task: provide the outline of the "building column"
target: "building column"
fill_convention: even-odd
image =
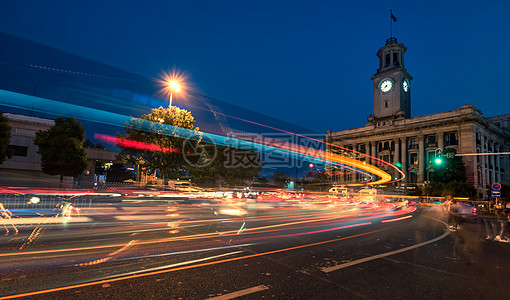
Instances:
[[[393,159],[395,165],[396,163],[401,161],[399,160],[400,150],[400,141],[399,139],[395,139],[394,141],[395,145],[394,153],[394,157]]]
[[[498,171],[496,175],[496,179],[498,183],[500,183],[502,182],[501,173],[501,160],[500,155],[496,155],[496,167]],[[495,152],[499,153],[500,151],[500,149],[499,144],[497,149],[495,149]]]
[[[406,184],[408,180],[407,177],[408,176],[407,169],[408,171],[407,162],[407,156],[408,158],[407,151],[407,139],[405,136],[402,140],[401,154],[401,158],[402,170],[404,173],[406,177],[406,178],[404,181]]]
[[[369,154],[373,157],[376,157],[376,146],[377,142],[373,141],[371,144],[371,154]],[[375,165],[376,161],[376,160],[372,158],[370,164]]]
[[[393,163],[396,164],[398,163],[396,162],[400,162],[401,163],[399,158],[400,156],[400,139],[395,139],[394,142],[395,145]],[[393,172],[394,174],[394,178],[396,178],[400,177],[400,175],[398,171],[394,170]]]
[[[489,159],[487,155],[484,155],[483,158],[482,170],[483,176],[483,183],[482,183],[484,190],[488,184],[490,180],[489,175]],[[482,152],[487,152],[488,150],[488,142],[486,137],[483,137],[482,148]]]
[[[489,158],[490,160],[489,169],[492,171],[490,176],[490,180],[489,184],[496,182],[496,176],[495,159],[495,155],[490,155]],[[494,143],[493,146],[493,153],[495,153]],[[491,167],[492,165],[492,169]]]
[[[437,145],[438,148],[443,149],[444,145],[444,134],[443,132],[439,132],[438,134]]]
[[[418,145],[419,149],[418,156],[419,172],[418,177],[418,183],[423,183],[424,179],[425,166],[424,165],[424,137],[425,136],[422,135],[418,136]]]

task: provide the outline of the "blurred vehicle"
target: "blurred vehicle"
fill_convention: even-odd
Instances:
[[[188,181],[180,181],[170,182],[169,180],[169,185],[172,189],[183,192],[202,192],[205,190],[201,188],[193,185],[193,184]]]
[[[459,200],[461,201],[457,201],[457,207],[459,215],[461,218],[469,220],[475,220],[477,217],[477,209],[473,203],[471,201],[467,200]]]
[[[329,189],[329,193],[334,194],[332,195],[338,196],[345,199],[346,201],[349,197],[350,199],[354,193],[354,190],[351,188],[344,187],[340,186],[335,186]]]
[[[393,201],[393,206],[394,204],[395,209],[400,209],[407,208],[409,205],[409,201],[407,199],[403,198],[399,198]]]
[[[359,192],[358,201],[361,202],[365,202],[369,203],[373,202],[377,200],[377,194],[378,194],[376,189],[372,189],[364,188],[366,189],[361,189]]]
[[[59,215],[66,219],[70,219],[74,216],[79,216],[80,214],[80,209],[78,208],[73,204],[69,202],[65,201],[62,201],[56,206],[55,211],[57,211]]]

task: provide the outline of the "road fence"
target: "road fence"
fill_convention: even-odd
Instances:
[[[24,194],[14,194],[4,193],[0,195],[0,202],[6,210],[41,209],[51,209],[55,208],[64,201],[71,203],[77,207],[82,208],[91,207],[96,202],[92,200],[98,196],[92,195],[56,195]]]

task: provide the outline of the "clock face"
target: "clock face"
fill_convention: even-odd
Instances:
[[[402,87],[404,91],[404,92],[408,92],[410,87],[409,82],[407,79],[404,79],[402,86]]]
[[[391,80],[390,79],[386,79],[381,82],[379,87],[382,92],[389,92],[392,88],[393,84]]]

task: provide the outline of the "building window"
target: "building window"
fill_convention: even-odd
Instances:
[[[390,55],[389,53],[385,55],[385,67],[388,67],[390,64]]]
[[[364,153],[366,153],[366,148],[365,144],[360,144],[358,150],[359,148],[359,152]]]
[[[393,53],[393,65],[397,66],[399,65],[398,62],[398,53]]]
[[[437,147],[436,135],[428,135],[425,137],[426,147]]]
[[[384,101],[384,105],[386,109],[388,106],[388,101]]]
[[[447,146],[458,145],[457,134],[456,132],[447,132],[449,133],[445,133],[445,146]]]
[[[417,165],[418,163],[418,154],[416,153],[410,153],[410,164],[413,165]]]
[[[10,146],[13,151],[13,155],[16,156],[27,157],[28,153],[28,147],[26,146],[20,146],[12,145]]]
[[[418,149],[418,142],[417,138],[410,138],[409,141],[409,149]]]

